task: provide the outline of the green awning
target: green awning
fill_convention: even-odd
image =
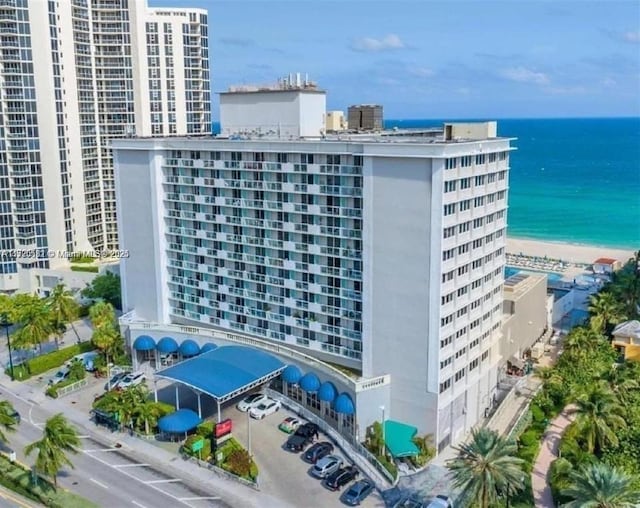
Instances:
[[[413,441],[413,437],[417,434],[417,428],[394,420],[386,420],[384,423],[384,435],[386,448],[394,458],[398,458],[410,456],[414,456],[419,454],[419,449]]]

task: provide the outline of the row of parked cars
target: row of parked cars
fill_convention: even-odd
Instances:
[[[278,428],[289,435],[285,445],[286,450],[296,453],[302,453],[303,460],[311,465],[310,474],[314,477],[322,480],[323,484],[328,490],[337,491],[348,485],[350,486],[342,493],[341,500],[349,506],[357,506],[376,489],[374,485],[369,479],[358,479],[360,472],[354,465],[347,464],[341,457],[335,454],[333,444],[325,441],[319,442],[319,428],[316,424],[304,421],[296,417],[288,416],[279,424]],[[236,406],[239,411],[248,412],[252,418],[261,419],[278,411],[281,407],[281,403],[261,393],[254,393],[244,398]]]

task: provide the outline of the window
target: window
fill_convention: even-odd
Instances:
[[[445,170],[454,169],[457,167],[457,159],[455,158],[449,158],[445,160]]]
[[[455,255],[455,249],[449,249],[443,252],[443,261],[445,261],[449,259],[452,259]]]
[[[450,204],[444,205],[444,215],[447,216],[454,214],[456,210],[456,204],[454,203],[455,204]]]
[[[456,190],[457,181],[453,180],[455,181],[445,181],[444,186],[444,192],[446,193],[451,192]]]
[[[471,166],[472,162],[472,156],[464,156],[460,158],[460,166],[463,167],[467,167]]]
[[[443,238],[449,238],[453,236],[455,236],[456,231],[456,227],[454,226],[450,227],[448,227],[444,229],[443,234]]]
[[[466,346],[455,353],[455,358],[457,359],[466,354],[467,350]]]
[[[452,271],[447,272],[442,275],[442,282],[445,283],[449,281],[453,280],[455,274],[455,270],[450,270]]]
[[[479,361],[478,357],[469,364],[469,371],[471,371],[478,367]]]
[[[454,293],[450,293],[442,297],[442,304],[444,305],[453,301],[454,297]]]
[[[440,347],[443,348],[453,343],[453,335],[451,335],[440,341]]]
[[[484,164],[485,162],[485,154],[475,155],[475,164],[477,165]]]
[[[442,393],[449,389],[451,386],[451,378],[450,378],[445,381],[441,383],[440,382],[439,392]]]
[[[440,367],[441,369],[446,367],[452,363],[453,359],[453,357],[451,356],[449,357],[443,361],[440,362]]]
[[[475,177],[475,184],[476,186],[480,186],[485,184],[485,175],[479,175]]]
[[[458,232],[461,233],[462,233],[466,232],[470,230],[470,226],[471,222],[469,221],[467,222],[466,222],[459,224],[458,228]]]
[[[454,377],[455,382],[457,382],[461,380],[465,375],[465,373],[466,369],[464,368],[462,369],[461,369],[457,372],[456,373]]]
[[[471,187],[471,178],[464,178],[460,180],[460,188],[463,189],[467,189]]]
[[[452,323],[454,318],[452,313],[449,315],[441,319],[441,326],[445,326]]]

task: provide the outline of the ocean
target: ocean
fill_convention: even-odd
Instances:
[[[511,143],[517,150],[511,153],[508,223],[508,235],[512,237],[636,250],[640,248],[640,118],[582,118],[578,119],[498,119],[498,136],[518,138]],[[385,126],[406,128],[442,126],[443,120],[387,120]],[[220,127],[214,123],[214,132]]]

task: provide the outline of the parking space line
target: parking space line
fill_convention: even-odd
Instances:
[[[222,498],[212,496],[210,497],[204,496],[202,497],[197,497],[177,498],[177,499],[183,502],[186,501],[208,500],[219,500]]]
[[[179,502],[184,505],[191,507],[192,505],[174,495],[167,492],[152,484],[149,484],[148,487],[172,499]],[[145,484],[145,482],[132,474],[129,473],[121,468],[115,470],[119,471],[122,474],[140,483]],[[109,463],[99,458],[99,456],[88,453],[86,455],[103,464],[109,467],[113,467]],[[215,499],[221,499],[219,498],[212,498]]]
[[[89,478],[89,480],[101,487],[108,490],[109,488],[108,486],[103,483],[99,481],[94,479],[95,478]]]
[[[145,482],[147,484],[167,483],[171,483],[180,482],[183,480],[179,479],[161,479],[159,480],[153,480]]]
[[[78,435],[77,437],[80,439],[88,439],[91,437],[88,435]]]
[[[132,464],[112,465],[113,468],[117,468],[118,469],[122,468],[135,467],[147,467],[151,466],[149,464],[139,463],[132,463]]]
[[[83,449],[82,451],[88,454],[90,453],[105,452],[117,451],[121,449],[119,448],[101,448],[99,449]]]
[[[140,508],[147,508],[147,507],[141,504],[134,500],[130,501],[135,505],[139,507]]]

